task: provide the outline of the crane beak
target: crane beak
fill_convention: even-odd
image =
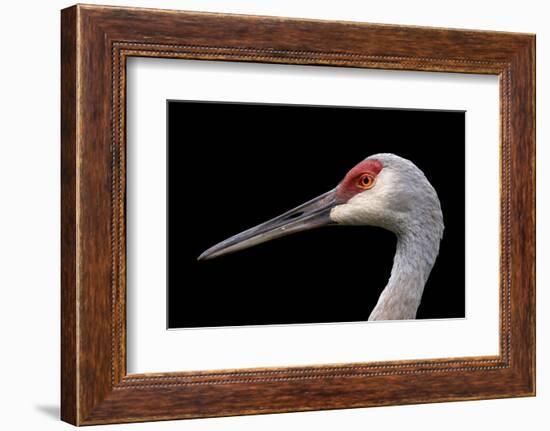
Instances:
[[[336,193],[336,188],[330,191],[309,201],[270,220],[231,237],[217,244],[203,252],[197,259],[202,260],[210,259],[251,247],[274,239],[298,232],[308,230],[325,225],[334,224],[330,218],[330,212],[332,208],[340,203]]]

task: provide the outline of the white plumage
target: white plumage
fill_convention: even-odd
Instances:
[[[425,285],[439,252],[439,248],[444,229],[443,216],[437,193],[421,170],[408,160],[393,154],[383,153],[370,156],[351,170],[336,188],[282,215],[232,237],[210,248],[200,256],[199,260],[216,257],[261,243],[282,236],[328,224],[377,226],[395,233],[397,242],[393,265],[389,280],[368,320],[388,320],[415,319]]]
[[[354,196],[346,204],[335,206],[331,211],[330,218],[338,224],[379,226],[395,233],[397,237],[397,246],[390,278],[368,320],[383,320],[414,319],[421,300],[425,284],[437,257],[444,228],[443,217],[439,199],[435,190],[420,169],[410,161],[393,154],[377,154],[367,158],[377,160],[384,166],[378,175],[374,187]]]

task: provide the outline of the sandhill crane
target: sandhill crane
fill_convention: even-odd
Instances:
[[[385,153],[370,156],[351,169],[334,189],[279,216],[227,239],[210,248],[199,256],[199,260],[209,259],[256,245],[283,236],[326,225],[368,225],[381,227],[395,233],[397,237],[396,251],[389,280],[368,320],[388,320],[415,319],[426,282],[437,257],[444,228],[441,206],[436,192],[421,170],[408,160],[393,154]]]

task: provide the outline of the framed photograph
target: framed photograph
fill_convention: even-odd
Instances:
[[[83,425],[526,396],[535,395],[535,35],[96,6],[79,4],[62,11],[62,385],[61,416],[68,423]]]

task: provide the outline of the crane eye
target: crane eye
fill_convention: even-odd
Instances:
[[[371,174],[365,173],[367,174],[362,174],[359,178],[358,182],[358,186],[363,189],[369,189],[373,187],[375,182],[375,178]]]

